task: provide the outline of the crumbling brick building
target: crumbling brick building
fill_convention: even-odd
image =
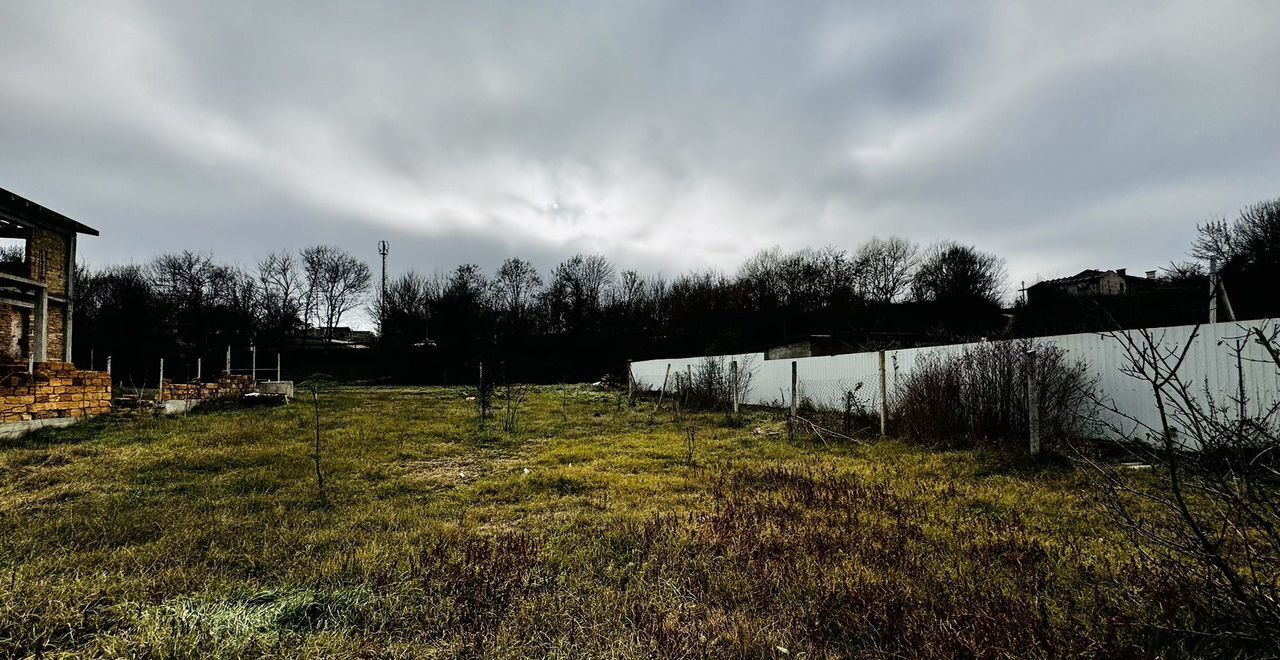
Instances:
[[[110,377],[103,373],[78,371],[72,363],[72,326],[76,297],[74,274],[78,234],[97,236],[98,231],[6,190],[0,188],[0,379],[0,422],[22,422],[55,418],[72,418],[110,411]]]

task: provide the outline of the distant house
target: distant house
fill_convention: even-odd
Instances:
[[[316,327],[308,328],[305,335],[307,339],[336,344],[345,344],[357,346],[369,346],[377,339],[375,333],[371,331],[354,329],[346,326],[335,326],[333,327]]]
[[[1155,281],[1155,271],[1148,271],[1146,278],[1127,275],[1125,268],[1111,270],[1098,270],[1088,269],[1072,276],[1042,281],[1026,288],[1027,303],[1035,302],[1037,298],[1058,297],[1074,297],[1121,296],[1150,289]]]
[[[4,189],[0,189],[0,361],[12,363],[72,362],[72,321],[76,298],[74,276],[77,234],[97,236],[98,231]]]

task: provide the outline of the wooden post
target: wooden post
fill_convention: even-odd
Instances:
[[[732,411],[735,416],[739,413],[739,383],[738,364],[736,360],[731,362],[731,392]]]
[[[664,399],[671,368],[670,362],[667,365],[663,383],[656,409],[660,409],[662,403]]]
[[[160,357],[159,370],[159,388],[157,398],[158,401],[163,402],[164,392],[164,359]]]
[[[887,417],[888,413],[887,396],[886,359],[886,353],[882,350],[878,354],[879,368],[879,395],[880,437],[887,437]]]
[[[1032,455],[1040,453],[1040,398],[1037,369],[1037,358],[1036,349],[1032,348],[1027,354],[1027,373],[1029,432],[1029,448]]]

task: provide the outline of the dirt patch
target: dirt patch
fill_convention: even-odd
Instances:
[[[529,458],[489,451],[481,451],[463,455],[443,456],[434,459],[410,461],[404,465],[404,479],[416,485],[432,488],[452,488],[467,483],[504,474],[521,472],[529,466]]]

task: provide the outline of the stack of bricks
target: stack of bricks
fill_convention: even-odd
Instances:
[[[167,379],[164,384],[164,400],[233,400],[238,399],[245,394],[256,391],[256,385],[254,379],[247,375],[233,375],[223,374],[215,381],[207,382],[175,383]]]
[[[0,422],[14,422],[66,417],[81,417],[111,413],[112,388],[110,374],[103,372],[77,370],[72,363],[51,362],[37,364],[34,374],[26,372],[25,366],[5,369],[10,374],[0,379]]]

